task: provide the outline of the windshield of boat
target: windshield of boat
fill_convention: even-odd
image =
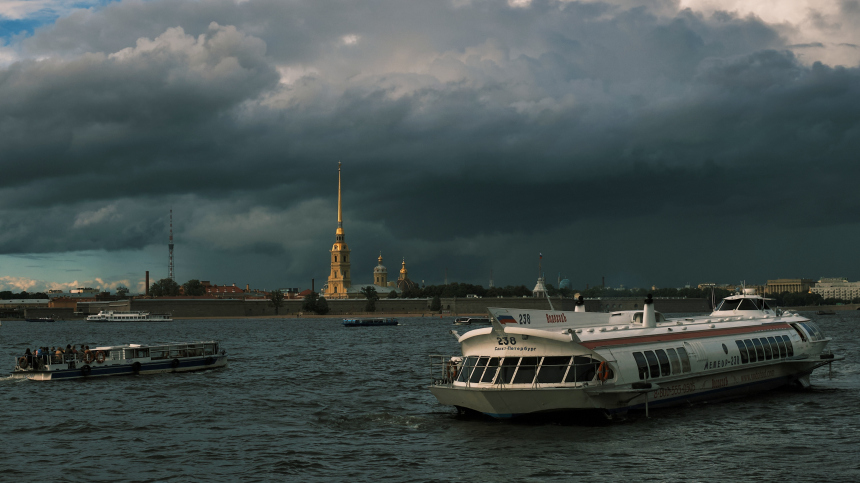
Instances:
[[[744,298],[742,299],[724,299],[716,310],[719,311],[744,310],[771,310],[764,299],[756,298],[757,299],[749,298]]]

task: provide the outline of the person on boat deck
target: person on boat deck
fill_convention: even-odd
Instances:
[[[30,348],[26,348],[24,355],[25,356],[29,366],[32,366],[33,360],[33,355],[31,352]]]

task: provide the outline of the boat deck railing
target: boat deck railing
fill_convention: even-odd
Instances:
[[[138,347],[134,346],[93,349],[88,352],[81,352],[65,354],[35,355],[28,356],[24,355],[16,357],[15,371],[33,371],[44,370],[46,366],[72,363],[79,364],[97,364],[99,360],[103,358],[103,362],[145,358],[156,360],[173,359],[190,357],[213,356],[217,355],[219,351],[219,344],[215,342],[200,342],[202,343],[168,344],[158,346]],[[21,359],[27,360],[26,367],[21,367]]]

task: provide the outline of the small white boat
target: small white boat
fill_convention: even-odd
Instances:
[[[12,377],[24,378],[41,381],[124,375],[150,374],[168,372],[187,372],[227,366],[227,354],[215,340],[198,342],[151,345],[130,344],[126,345],[97,347],[89,352],[40,356],[33,355],[21,356],[16,359]]]
[[[172,322],[174,318],[169,314],[152,314],[148,312],[140,311],[116,311],[111,310],[107,311],[101,311],[96,315],[91,315],[87,317],[86,321],[99,322]]]
[[[432,382],[429,390],[441,404],[455,407],[462,412],[476,412],[498,418],[506,418],[558,411],[596,411],[609,418],[632,410],[727,398],[792,384],[809,387],[812,370],[845,358],[825,350],[830,340],[815,323],[796,313],[782,313],[769,307],[765,299],[747,290],[726,298],[711,315],[688,318],[667,318],[655,310],[650,295],[641,310],[606,313],[586,313],[583,305],[572,311],[490,308],[492,327],[478,328],[461,335],[451,330],[461,345],[462,356],[431,355]]]
[[[453,325],[490,325],[490,321],[489,317],[459,317],[454,320]]]

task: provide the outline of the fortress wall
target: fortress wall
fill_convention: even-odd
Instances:
[[[249,317],[275,316],[275,310],[270,301],[263,299],[154,299],[132,299],[129,307],[114,307],[115,310],[147,311],[153,313],[168,313],[176,317]],[[330,310],[329,315],[333,317],[396,314],[430,314],[430,299],[381,299],[377,301],[375,314],[365,313],[366,300],[360,299],[344,300],[327,300]],[[541,310],[549,310],[549,304],[546,299],[525,298],[442,298],[442,313],[453,316],[464,314],[487,314],[487,307],[518,308]],[[691,312],[710,312],[706,299],[659,299],[655,300],[655,309],[664,313]],[[620,299],[586,300],[586,311],[593,312],[642,309],[642,300],[638,298]],[[285,300],[277,315],[294,316],[301,314],[302,300]],[[555,310],[574,310],[575,303],[574,299],[552,299]],[[86,313],[96,313],[102,309],[108,309],[107,304],[92,304],[78,309]],[[45,309],[48,315],[60,311],[56,309]]]

